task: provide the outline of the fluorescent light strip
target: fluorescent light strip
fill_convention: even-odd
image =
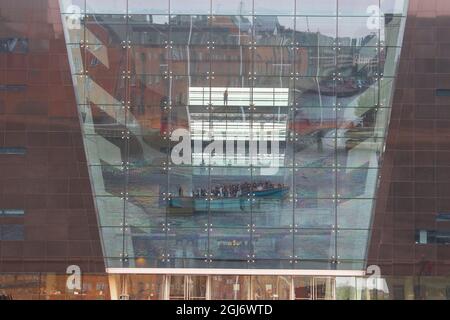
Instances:
[[[252,104],[255,106],[279,106],[281,107],[289,105],[289,88],[237,88],[215,87],[189,87],[189,106],[205,106],[210,104],[214,106],[222,106],[226,104],[227,106],[239,106]],[[224,100],[224,94],[227,89],[228,96],[227,103]]]

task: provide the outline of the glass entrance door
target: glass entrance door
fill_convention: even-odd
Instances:
[[[306,277],[294,277],[294,282],[293,280],[294,288],[294,299],[297,300],[312,300],[313,298],[313,279],[314,278],[305,276]]]
[[[190,300],[206,300],[207,281],[207,277],[205,276],[187,276],[186,278],[188,285],[188,295],[187,299]]]
[[[313,280],[313,299],[316,300],[335,300],[335,279],[330,277],[314,277]]]
[[[259,276],[254,278],[253,276],[251,286],[252,294],[251,298],[254,300],[286,300],[290,299],[291,287],[291,276]]]
[[[207,276],[194,276],[174,275],[170,275],[169,296],[169,300],[206,300],[207,288]]]
[[[300,276],[298,277],[294,277],[293,282],[293,291],[295,300],[335,300],[335,279],[331,277],[320,277]]]
[[[169,295],[169,300],[185,300],[186,298],[186,293],[185,276],[177,275],[172,275],[170,276]]]

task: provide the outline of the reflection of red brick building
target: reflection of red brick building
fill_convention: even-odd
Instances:
[[[127,50],[122,48],[121,42],[107,47],[108,55],[113,62],[106,68],[100,63],[91,68],[89,76],[114,97],[119,98],[123,96],[125,101],[130,101],[132,113],[142,126],[154,130],[164,126],[166,115],[161,115],[161,111],[170,99],[172,106],[172,122],[182,127],[187,126],[187,115],[184,108],[188,100],[188,90],[189,86],[210,87],[232,87],[249,86],[249,74],[253,72],[260,76],[282,76],[287,78],[295,74],[306,74],[308,66],[307,52],[305,48],[296,48],[285,49],[274,46],[258,46],[253,51],[249,44],[248,35],[244,32],[239,33],[239,28],[230,17],[215,17],[211,26],[211,37],[220,36],[225,32],[228,38],[241,37],[242,46],[236,45],[213,44],[209,46],[192,44],[188,46],[173,44],[168,45],[162,38],[149,45],[136,44]],[[102,28],[88,22],[87,28],[101,43],[106,44],[114,41]],[[128,31],[134,33],[127,38],[140,39],[139,33],[146,33],[149,29],[145,24],[131,27]],[[130,89],[128,93],[120,92],[124,81],[121,75],[128,70]],[[87,49],[85,65],[89,68],[95,58]],[[117,34],[124,34],[121,24],[117,22],[115,26]],[[167,32],[166,26],[161,25],[161,33]]]

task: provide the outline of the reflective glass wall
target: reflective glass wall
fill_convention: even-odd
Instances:
[[[61,13],[95,200],[106,263],[109,268],[212,268],[319,269],[364,270],[378,180],[390,110],[392,93],[405,23],[406,0],[280,0],[275,2],[267,0],[60,0]]]

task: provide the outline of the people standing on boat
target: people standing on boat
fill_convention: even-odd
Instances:
[[[210,195],[215,196],[221,198],[230,198],[241,197],[249,194],[253,192],[258,192],[266,190],[270,190],[276,188],[280,189],[285,187],[285,185],[281,183],[275,184],[269,181],[265,181],[263,182],[255,182],[251,183],[245,182],[244,183],[217,185],[212,188],[210,192],[202,188],[198,188],[196,192],[195,190],[193,193],[195,197],[202,197]]]
[[[323,132],[320,130],[317,134],[317,151],[321,153],[323,150],[323,143],[322,138],[323,140]]]
[[[228,89],[226,88],[223,95],[224,106],[227,106],[228,104]]]

